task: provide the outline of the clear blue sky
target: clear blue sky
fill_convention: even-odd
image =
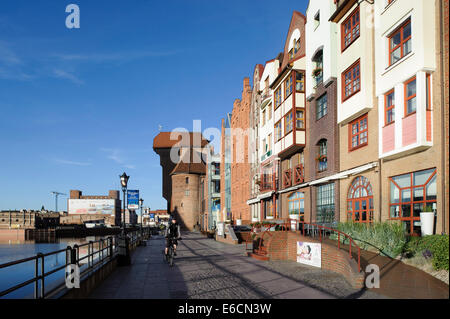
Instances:
[[[125,170],[130,176],[129,189],[140,189],[144,204],[154,209],[167,207],[162,197],[161,170],[158,156],[152,151],[152,142],[160,124],[166,132],[180,126],[192,130],[192,119],[202,120],[202,129],[220,126],[221,117],[232,110],[233,101],[241,95],[243,78],[252,74],[255,65],[274,58],[283,48],[293,10],[305,13],[307,1],[183,0],[176,1],[122,0],[57,0],[3,0],[0,7],[0,209],[40,209],[41,205],[54,210],[54,197],[49,193],[54,190],[69,194],[70,189],[80,189],[85,194],[107,194],[109,189],[119,189],[119,175]],[[71,3],[79,5],[81,12],[81,29],[66,29],[66,6]],[[59,209],[66,209],[66,197],[59,200]]]

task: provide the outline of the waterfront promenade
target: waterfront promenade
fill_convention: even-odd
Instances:
[[[177,299],[242,298],[285,298],[300,299],[317,298],[322,299],[355,297],[362,298],[386,298],[371,291],[360,291],[352,288],[341,275],[309,266],[304,266],[288,261],[261,261],[246,257],[244,245],[229,245],[208,239],[197,233],[184,233],[180,242],[175,264],[172,268],[163,260],[162,251],[164,247],[164,237],[155,236],[148,240],[146,247],[140,247],[133,253],[131,266],[118,268],[98,287],[90,294],[89,298],[105,298],[162,299],[173,298]]]

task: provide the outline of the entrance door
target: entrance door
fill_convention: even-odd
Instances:
[[[370,183],[366,177],[360,176],[353,181],[348,194],[347,219],[359,223],[369,223],[373,221],[373,196],[372,189]]]

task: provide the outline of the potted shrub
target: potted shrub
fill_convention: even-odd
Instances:
[[[434,222],[434,212],[431,206],[425,206],[425,207],[424,211],[420,213],[421,229],[421,234],[422,236],[431,235],[433,234]]]

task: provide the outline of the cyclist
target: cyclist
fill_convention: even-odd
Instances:
[[[171,216],[171,221],[169,225],[166,229],[165,237],[166,239],[165,255],[167,256],[169,246],[172,244],[174,248],[174,256],[176,256],[177,240],[181,238],[180,226],[179,225],[176,220],[175,216]]]

